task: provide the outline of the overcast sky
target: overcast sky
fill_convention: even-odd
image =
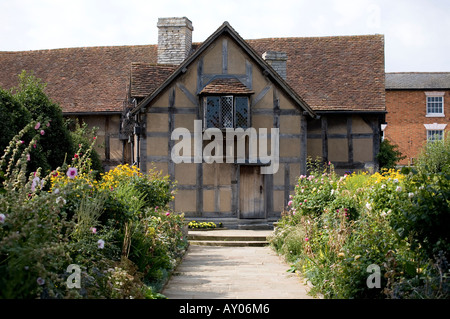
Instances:
[[[157,17],[188,17],[194,24],[193,42],[202,42],[218,28],[224,21],[228,21],[237,32],[245,39],[276,37],[298,37],[348,35],[385,34],[385,62],[387,72],[402,72],[406,71],[427,72],[450,72],[450,1],[444,0],[242,0],[82,0],[0,0],[0,51],[14,51],[95,46],[124,45],[157,44]]]

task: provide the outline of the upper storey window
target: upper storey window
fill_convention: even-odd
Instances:
[[[426,92],[426,97],[427,107],[426,105],[427,111],[427,117],[444,117],[444,92]]]
[[[219,78],[213,80],[204,87],[200,93],[203,97],[204,123],[204,128],[217,128],[221,129],[234,128],[241,128],[245,129],[250,127],[249,95],[255,93],[236,78]]]
[[[246,128],[250,127],[249,108],[249,99],[245,96],[237,96],[227,95],[225,96],[206,96],[204,99],[204,125],[205,129],[210,128],[217,128],[221,129],[232,128]]]

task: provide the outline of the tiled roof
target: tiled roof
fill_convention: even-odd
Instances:
[[[404,72],[402,73],[386,73],[386,89],[393,89],[391,90],[400,89],[450,89],[450,72],[437,72],[433,73],[419,72]]]
[[[17,76],[23,70],[32,71],[47,84],[47,92],[52,99],[61,105],[64,113],[104,112],[121,112],[131,83],[131,93],[140,98],[154,91],[171,73],[174,67],[156,65],[157,53],[157,45],[143,45],[139,46],[95,47],[13,52],[0,52],[0,88],[10,88],[17,85]],[[298,38],[280,38],[245,40],[260,56],[266,51],[282,51],[287,53],[287,83],[316,111],[336,110],[343,111],[385,111],[384,39],[382,35],[359,36]],[[219,82],[207,89],[219,89]],[[192,44],[195,49],[199,44]]]
[[[201,94],[251,94],[255,92],[251,90],[237,79],[235,78],[220,78],[212,81],[202,89]]]
[[[132,62],[156,63],[156,45],[145,45],[141,46],[92,47],[14,52],[0,52],[0,87],[8,89],[17,85],[18,77],[22,70],[29,72],[33,71],[36,77],[41,78],[43,82],[47,83],[46,92],[52,99],[59,104],[64,113],[104,112],[120,112],[123,108],[123,101],[126,99],[130,82],[130,68]]]
[[[266,51],[270,50],[286,52],[288,57],[287,64],[287,82],[315,111],[332,110],[373,111],[385,111],[384,43],[384,35],[368,35],[366,36],[317,37],[293,38],[274,38],[251,40],[246,41],[261,55]]]
[[[159,87],[162,83],[178,66],[166,65],[159,65],[139,62],[137,63],[133,62],[131,65],[131,96],[134,97],[141,98],[145,97]]]

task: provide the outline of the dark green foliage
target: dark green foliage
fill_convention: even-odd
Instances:
[[[33,132],[28,132],[23,136],[24,146],[28,144],[35,133],[41,134],[39,142],[34,145],[29,154],[28,172],[34,172],[40,167],[44,173],[56,168],[72,158],[79,148],[82,153],[89,148],[93,138],[93,132],[89,132],[85,126],[77,126],[74,132],[70,132],[64,120],[60,106],[49,99],[45,92],[46,85],[33,75],[23,71],[18,77],[19,85],[10,91],[0,89],[0,152],[6,148],[10,140],[32,120],[40,122]],[[93,149],[90,155],[92,169],[100,173],[102,169],[101,161],[98,154]]]
[[[26,126],[31,119],[31,115],[28,110],[23,107],[10,92],[0,89],[0,149],[3,150],[6,148],[10,141],[22,128]]]
[[[398,145],[394,144],[387,139],[384,139],[380,145],[380,150],[378,154],[377,153],[377,158],[379,162],[380,169],[383,168],[389,169],[394,168],[399,161],[406,158],[406,156],[403,156],[401,152],[398,149]]]
[[[64,162],[66,156],[71,156],[76,150],[68,130],[65,126],[61,108],[55,103],[51,101],[44,91],[46,86],[33,75],[29,75],[24,70],[19,76],[19,84],[15,91],[14,96],[17,102],[30,112],[32,119],[36,120],[45,117],[50,119],[48,123],[42,123],[38,130],[44,132],[37,147],[31,157],[30,170],[40,167],[45,171],[56,168]],[[43,155],[36,158],[38,152]]]

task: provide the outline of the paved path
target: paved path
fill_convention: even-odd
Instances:
[[[295,274],[286,272],[290,267],[269,247],[234,247],[200,246],[191,245],[182,262],[178,267],[162,293],[170,299],[306,299],[313,299],[307,295],[307,286],[303,284],[303,280]]]

